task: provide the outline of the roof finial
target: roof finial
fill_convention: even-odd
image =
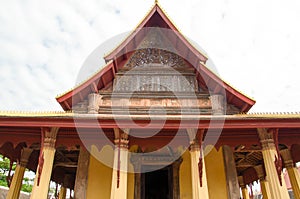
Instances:
[[[158,4],[158,0],[155,0],[155,4]]]

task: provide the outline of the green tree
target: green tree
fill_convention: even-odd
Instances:
[[[0,186],[3,186],[8,187],[7,179],[6,179],[9,172],[10,166],[10,161],[9,159],[4,157],[1,154],[0,156]],[[32,190],[33,184],[33,179],[27,178],[26,177],[23,179],[23,183],[21,189],[21,190],[25,192],[29,192],[29,194]],[[14,163],[12,167],[12,173],[10,174],[14,173],[16,167],[16,163]],[[28,172],[27,168],[26,171],[27,172]]]
[[[4,157],[1,154],[0,156],[0,184],[1,186],[5,186],[8,187],[7,181],[6,179],[10,169],[10,161],[9,159]],[[16,166],[16,164],[13,164],[12,169],[12,171],[14,171]]]
[[[23,179],[23,183],[21,189],[22,191],[30,193],[32,192],[33,184],[33,179],[31,179],[26,177]]]

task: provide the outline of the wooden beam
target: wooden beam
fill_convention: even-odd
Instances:
[[[133,39],[133,50],[137,48],[136,37],[136,35]]]
[[[54,168],[57,167],[64,167],[73,168],[77,168],[77,163],[75,162],[60,162],[62,163],[58,163],[54,164]]]
[[[226,99],[228,99],[228,103],[231,102],[234,97],[232,94]],[[228,96],[227,93],[226,96]]]
[[[263,150],[261,149],[245,149],[241,150],[237,150],[233,151],[236,153],[241,152],[260,152]]]
[[[178,46],[178,39],[179,41],[178,36],[174,35],[176,36],[176,40],[175,47],[177,50]]]
[[[67,109],[71,109],[71,108],[67,101],[65,99],[64,104],[67,108]]]
[[[190,50],[187,48],[186,47],[187,51],[186,54],[184,58],[185,59],[188,61],[189,61]]]
[[[256,165],[250,164],[244,164],[242,165],[236,165],[237,168],[247,168],[255,166]]]
[[[99,92],[97,86],[95,82],[92,82],[91,87],[94,92],[97,93]]]
[[[118,70],[118,63],[117,59],[114,59],[113,65],[112,69],[113,67],[114,78],[115,76],[115,74]]]
[[[128,59],[127,51],[128,53],[127,44],[124,49],[124,58],[127,59]]]
[[[104,87],[106,86],[106,82],[104,78],[104,74],[102,77],[101,75],[101,80],[103,84],[103,88]]]
[[[114,78],[116,73],[115,70],[114,66],[110,69],[112,70],[113,78]]]
[[[258,128],[282,128],[290,130],[280,131],[281,136],[295,136],[300,128],[300,118],[269,118],[259,117],[255,118],[255,116],[241,119],[240,117],[226,117],[214,118],[214,125],[211,125],[211,116],[207,116],[201,115],[192,117],[183,115],[175,116],[169,117],[168,115],[163,127],[165,129],[180,129],[191,128],[191,126],[203,129],[233,129],[248,130],[249,131]],[[30,115],[22,117],[18,116],[0,116],[0,126],[11,127],[16,127],[20,126],[25,127],[42,127],[57,126],[69,128],[75,127],[88,128],[99,128],[100,125],[102,129],[121,127],[124,128],[132,128],[132,121],[136,122],[138,130],[148,128],[149,120],[148,116],[137,116],[133,115],[129,118],[125,116],[121,115],[110,116],[106,115],[101,115],[97,118],[91,117],[86,117],[88,115],[78,116],[75,123],[73,115],[66,115],[62,114],[61,117],[53,116],[48,116],[46,112],[46,116],[43,115],[34,117]],[[162,128],[160,116],[151,116],[153,125],[151,128]],[[296,135],[295,140],[300,139]],[[239,133],[237,137],[242,136]],[[99,120],[95,123],[95,119]],[[118,122],[115,121],[117,118]]]
[[[217,85],[213,91],[214,94],[216,94],[221,90],[219,85]]]
[[[81,101],[85,100],[84,99],[81,92],[78,93],[78,94],[80,98]]]
[[[248,108],[248,104],[246,104],[241,108],[241,112],[246,112],[244,111]]]

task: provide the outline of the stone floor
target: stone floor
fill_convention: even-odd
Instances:
[[[8,189],[9,188],[5,187],[0,186],[0,199],[6,199],[7,191],[8,193]],[[20,195],[19,199],[29,199],[30,197],[29,193],[21,192]]]

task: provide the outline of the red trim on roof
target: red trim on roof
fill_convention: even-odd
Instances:
[[[171,30],[173,30],[177,37],[179,37],[181,40],[186,46],[188,48],[196,55],[198,56],[201,61],[206,62],[207,59],[205,55],[201,54],[194,46],[190,44],[184,36],[180,33],[176,27],[170,20],[163,11],[158,4],[156,4],[149,13],[142,21],[132,33],[115,49],[103,58],[107,61],[114,59],[138,33],[142,28],[144,28],[147,23],[153,16],[156,12],[161,16],[165,23],[169,26]]]
[[[62,96],[58,97],[57,100],[63,108],[64,110],[68,110],[72,109],[73,104],[80,102],[82,98],[86,98],[88,94],[95,92],[95,82],[98,90],[102,89],[112,81],[113,81],[115,74],[115,70],[123,66],[124,62],[117,61],[119,53],[123,52],[127,47],[127,46],[138,34],[141,30],[157,12],[163,20],[167,25],[175,33],[176,39],[177,44],[179,38],[183,45],[178,51],[182,53],[188,50],[189,56],[192,52],[195,57],[192,64],[197,67],[201,74],[197,71],[196,71],[199,84],[204,88],[214,88],[214,92],[220,92],[225,89],[227,102],[237,107],[242,112],[248,112],[251,107],[255,104],[255,101],[249,98],[230,86],[222,80],[216,75],[203,65],[201,62],[205,63],[207,60],[207,58],[191,45],[185,37],[179,32],[175,26],[169,19],[160,7],[156,4],[149,13],[142,21],[138,26],[116,49],[109,54],[103,58],[109,63],[100,71],[80,85]],[[118,62],[117,66],[113,66],[117,64]],[[124,53],[128,53],[127,51]],[[162,24],[159,25],[163,26]]]
[[[213,83],[217,84],[218,88],[219,86],[221,88],[218,90],[222,91],[224,89],[226,92],[227,103],[232,103],[240,109],[241,109],[241,112],[248,112],[250,109],[255,103],[255,101],[249,98],[232,87],[222,80],[215,74],[212,72],[205,66],[201,63],[200,62],[200,67],[199,69],[202,76],[203,78],[203,75],[207,75],[206,79],[206,83],[212,84]],[[238,101],[234,103],[234,100]],[[210,81],[207,80],[210,79]],[[201,73],[204,72],[203,74]]]
[[[102,82],[102,78],[105,76],[110,76],[107,78],[111,78],[113,79],[115,73],[114,72],[114,66],[112,61],[111,61],[102,69],[100,71],[84,82],[77,87],[61,96],[56,98],[56,99],[60,104],[63,108],[65,110],[70,110],[75,103],[80,101],[82,99],[80,98],[85,98],[87,97],[86,93],[90,94],[91,93],[95,93],[95,89],[94,86],[96,83],[98,91],[104,87],[112,81],[106,81]],[[80,96],[79,94],[76,98],[76,95],[81,93],[85,93]],[[69,107],[68,108],[66,104],[64,103],[67,103]]]

